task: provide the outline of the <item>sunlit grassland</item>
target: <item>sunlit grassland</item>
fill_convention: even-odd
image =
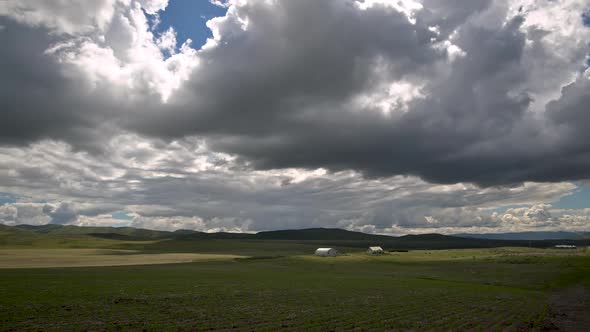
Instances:
[[[21,268],[40,268],[63,267],[102,266],[138,265],[155,264],[184,263],[198,261],[225,260],[239,258],[243,256],[216,254],[174,253],[148,254],[130,250],[94,249],[0,249],[0,269]]]
[[[248,258],[159,265],[28,269],[4,269],[0,274],[0,326],[5,330],[45,329],[50,330],[202,330],[272,331],[281,330],[304,331],[459,330],[539,330],[547,309],[547,296],[560,287],[590,283],[590,257],[585,250],[566,251],[520,248],[510,248],[399,252],[378,256],[368,256],[358,249],[341,248],[347,254],[337,257],[314,257],[312,244],[297,245],[288,241],[255,241],[228,240],[224,241],[202,241],[197,243],[159,242],[136,244],[136,251],[143,245],[150,250],[139,253],[116,252],[120,258],[178,252],[235,254],[240,248]],[[115,247],[134,247],[129,242]],[[109,256],[109,250],[97,253]]]
[[[84,235],[43,235],[22,231],[18,231],[13,229],[9,232],[0,230],[0,249],[24,249],[47,248],[110,248],[114,248],[128,244],[137,246],[154,244],[158,242],[157,240],[147,241],[126,241],[107,239]]]

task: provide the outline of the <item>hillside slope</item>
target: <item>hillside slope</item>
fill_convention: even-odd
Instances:
[[[570,232],[558,231],[556,232],[523,232],[501,233],[486,233],[478,234],[468,233],[454,234],[454,236],[462,237],[488,239],[505,240],[572,240],[588,238],[590,237],[590,233],[586,232]]]
[[[26,225],[10,226],[0,225],[0,245],[26,245],[30,243],[62,243],[70,246],[72,241],[85,242],[94,242],[97,246],[106,241],[164,241],[170,248],[192,248],[195,244],[205,241],[224,241],[229,246],[239,246],[240,241],[261,242],[269,242],[273,241],[296,244],[304,244],[312,246],[326,246],[364,248],[377,245],[382,246],[385,250],[408,249],[448,249],[471,248],[486,248],[511,246],[544,248],[563,243],[565,240],[509,240],[451,236],[436,234],[409,235],[398,237],[360,233],[341,229],[319,228],[292,230],[267,231],[256,233],[206,233],[189,230],[180,230],[175,232],[140,229],[129,227],[88,227],[53,225],[34,226]],[[590,244],[590,239],[566,240],[567,243],[584,246]],[[151,246],[160,248],[163,244],[148,244],[146,249]]]
[[[174,232],[160,231],[128,227],[84,227],[69,225],[46,224],[37,226],[29,225],[17,225],[15,228],[32,232],[38,234],[65,235],[86,235],[104,238],[127,240],[148,240],[170,238],[174,237]]]

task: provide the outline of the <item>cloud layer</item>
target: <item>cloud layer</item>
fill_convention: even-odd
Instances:
[[[588,221],[588,212],[557,211],[557,215],[571,214],[579,219],[546,217],[552,212],[550,206],[536,203],[554,201],[573,192],[577,187],[570,183],[526,183],[521,186],[480,188],[472,184],[435,185],[413,177],[398,176],[368,180],[357,172],[347,171],[332,173],[324,169],[308,170],[294,168],[268,171],[256,171],[232,155],[211,152],[202,140],[187,139],[168,143],[158,140],[148,140],[135,135],[122,135],[111,139],[103,156],[81,151],[75,152],[68,144],[46,141],[34,144],[27,148],[0,148],[0,192],[20,192],[20,197],[10,197],[10,202],[0,206],[0,220],[8,224],[28,223],[41,224],[48,223],[90,225],[126,225],[162,229],[196,229],[206,231],[250,231],[324,226],[391,234],[431,231],[437,232],[515,230],[526,228],[545,229],[584,229]],[[523,206],[542,206],[548,213],[529,213],[527,208],[512,208]],[[116,218],[124,212],[129,218]]]
[[[203,46],[177,40],[174,28],[159,34],[154,27],[169,1],[104,0],[83,4],[78,1],[11,0],[0,3],[0,44],[0,88],[0,191],[34,198],[1,205],[0,217],[7,223],[25,222],[82,223],[122,223],[109,215],[127,210],[134,224],[160,228],[248,230],[326,226],[395,233],[432,229],[443,231],[473,227],[516,229],[524,227],[583,228],[586,213],[567,219],[563,213],[540,220],[539,215],[517,211],[493,214],[493,209],[524,204],[537,208],[572,192],[576,186],[568,182],[590,178],[590,151],[587,108],[590,98],[590,72],[588,65],[590,30],[583,21],[590,8],[585,0],[477,0],[458,6],[454,0],[350,0],[302,1],[232,0],[215,3],[228,9],[226,15],[206,22],[213,36]]]

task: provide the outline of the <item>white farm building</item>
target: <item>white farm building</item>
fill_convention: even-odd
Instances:
[[[562,245],[555,245],[555,248],[558,249],[576,249],[578,248],[574,245],[560,244]]]
[[[315,255],[320,256],[334,256],[338,255],[338,251],[336,249],[330,248],[319,248],[315,251]]]
[[[373,255],[383,254],[384,252],[384,250],[379,246],[371,246],[373,247],[369,247],[367,251],[368,254],[375,254]]]

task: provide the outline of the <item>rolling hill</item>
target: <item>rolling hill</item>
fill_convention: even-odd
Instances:
[[[276,240],[352,240],[385,241],[389,240],[395,237],[380,235],[376,235],[339,229],[329,228],[308,228],[310,229],[290,230],[264,231],[255,234],[255,238],[259,239]]]
[[[523,232],[501,233],[486,233],[478,234],[466,233],[456,234],[453,236],[472,238],[506,240],[573,240],[590,238],[590,232],[570,232],[559,231],[555,232]]]
[[[48,225],[36,226],[26,225],[10,226],[0,225],[0,244],[20,243],[24,245],[28,243],[48,241],[54,242],[65,241],[84,241],[89,239],[115,241],[166,241],[166,244],[181,247],[191,246],[191,243],[213,240],[228,240],[227,245],[236,245],[240,241],[259,242],[278,241],[295,244],[305,244],[319,246],[349,247],[360,248],[377,245],[381,246],[387,250],[410,249],[447,249],[470,248],[486,248],[512,246],[529,247],[549,247],[566,242],[579,245],[590,245],[590,239],[562,240],[533,240],[493,239],[468,236],[463,237],[434,234],[409,235],[397,237],[362,233],[340,229],[326,228],[314,228],[306,229],[266,231],[255,233],[207,233],[189,230],[179,230],[174,232],[132,228],[133,227],[83,227],[68,225]]]
[[[149,240],[169,238],[174,237],[174,232],[160,231],[128,227],[84,227],[69,225],[46,224],[48,225],[16,225],[15,228],[32,232],[38,234],[65,235],[86,235],[104,238],[109,238],[123,240]],[[187,232],[193,233],[193,231],[184,231],[184,232],[178,234],[184,234]]]

